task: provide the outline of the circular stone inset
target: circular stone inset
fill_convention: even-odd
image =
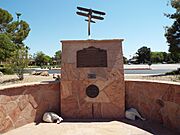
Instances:
[[[97,86],[93,85],[89,85],[86,89],[86,93],[88,97],[93,98],[97,97],[99,94],[99,88]]]

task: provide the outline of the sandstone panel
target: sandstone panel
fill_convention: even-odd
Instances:
[[[119,119],[124,117],[125,105],[125,94],[124,71],[123,67],[122,44],[122,40],[84,40],[79,41],[62,41],[62,64],[61,71],[62,69],[61,90],[61,114],[63,118],[68,119],[96,119],[94,120],[103,119]],[[77,62],[77,52],[82,50],[86,50],[88,48],[96,50],[100,49],[107,53],[107,67],[78,67]],[[88,97],[86,93],[86,88],[90,85],[94,85],[98,87],[99,93],[98,97],[92,98]],[[83,55],[87,55],[85,51],[83,51]],[[95,76],[95,78],[91,78],[88,76]],[[89,62],[93,62],[93,59],[89,61]],[[86,63],[88,65],[88,59]],[[80,61],[85,61],[84,59]],[[83,59],[83,57],[80,58]]]
[[[156,82],[138,81],[126,81],[126,109],[133,107],[137,109],[143,117],[150,121],[152,121],[157,122],[162,124],[166,127],[173,129],[180,132],[180,100],[179,102],[180,85],[178,84],[172,84]]]
[[[20,87],[13,87],[2,89],[0,89],[0,134],[6,132],[10,130],[24,125],[33,122],[41,122],[43,114],[47,111],[52,111],[58,113],[59,113],[59,103],[60,99],[59,94],[59,83],[48,83],[46,84],[42,84],[34,85],[36,84],[28,85],[24,85]]]

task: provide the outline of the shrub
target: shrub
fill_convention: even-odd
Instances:
[[[13,69],[9,68],[1,68],[0,70],[3,74],[8,75],[14,74],[15,73]]]
[[[180,68],[178,68],[178,69],[171,72],[168,72],[164,75],[180,75]]]

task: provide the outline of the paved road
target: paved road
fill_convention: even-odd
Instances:
[[[124,65],[125,73],[126,74],[164,74],[164,73],[172,71],[178,69],[176,68],[180,68],[180,64],[155,64],[151,65],[151,70],[147,70],[150,67],[147,65]],[[49,70],[47,71],[51,74],[56,74],[54,73],[60,74],[60,70]],[[38,69],[35,71],[43,71],[45,70]],[[143,68],[146,69],[146,70],[142,70]],[[28,72],[30,72],[29,70]]]
[[[149,75],[153,75],[164,74],[168,72],[174,71],[171,69],[161,69],[157,70],[153,69],[151,70],[126,70],[124,71],[126,75],[127,74],[144,74],[145,76],[145,74]]]
[[[180,64],[154,64],[150,66],[151,70],[147,70],[149,68],[149,66],[147,65],[124,65],[125,70],[125,74],[163,74],[169,72],[170,72],[177,69],[178,68],[180,68]],[[142,68],[146,69],[146,70],[142,70],[140,69],[144,69]],[[137,70],[138,69],[140,70]]]
[[[163,70],[167,69],[165,70],[174,70],[178,68],[180,68],[180,63],[178,64],[153,64],[150,66],[152,68],[150,69],[157,70],[159,69],[160,70],[164,69]],[[124,67],[125,69],[129,69],[144,68],[149,68],[149,67],[146,63],[146,66],[145,64],[133,65],[126,65],[125,63]]]

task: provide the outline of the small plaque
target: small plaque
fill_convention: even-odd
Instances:
[[[99,48],[96,48],[92,46],[88,48],[85,48],[82,50],[77,51],[77,67],[107,67],[107,51]]]
[[[88,78],[91,79],[96,79],[96,74],[91,74],[93,73],[89,74],[88,73]]]
[[[89,85],[86,89],[86,93],[88,97],[93,98],[97,97],[99,94],[99,88],[95,85]]]

